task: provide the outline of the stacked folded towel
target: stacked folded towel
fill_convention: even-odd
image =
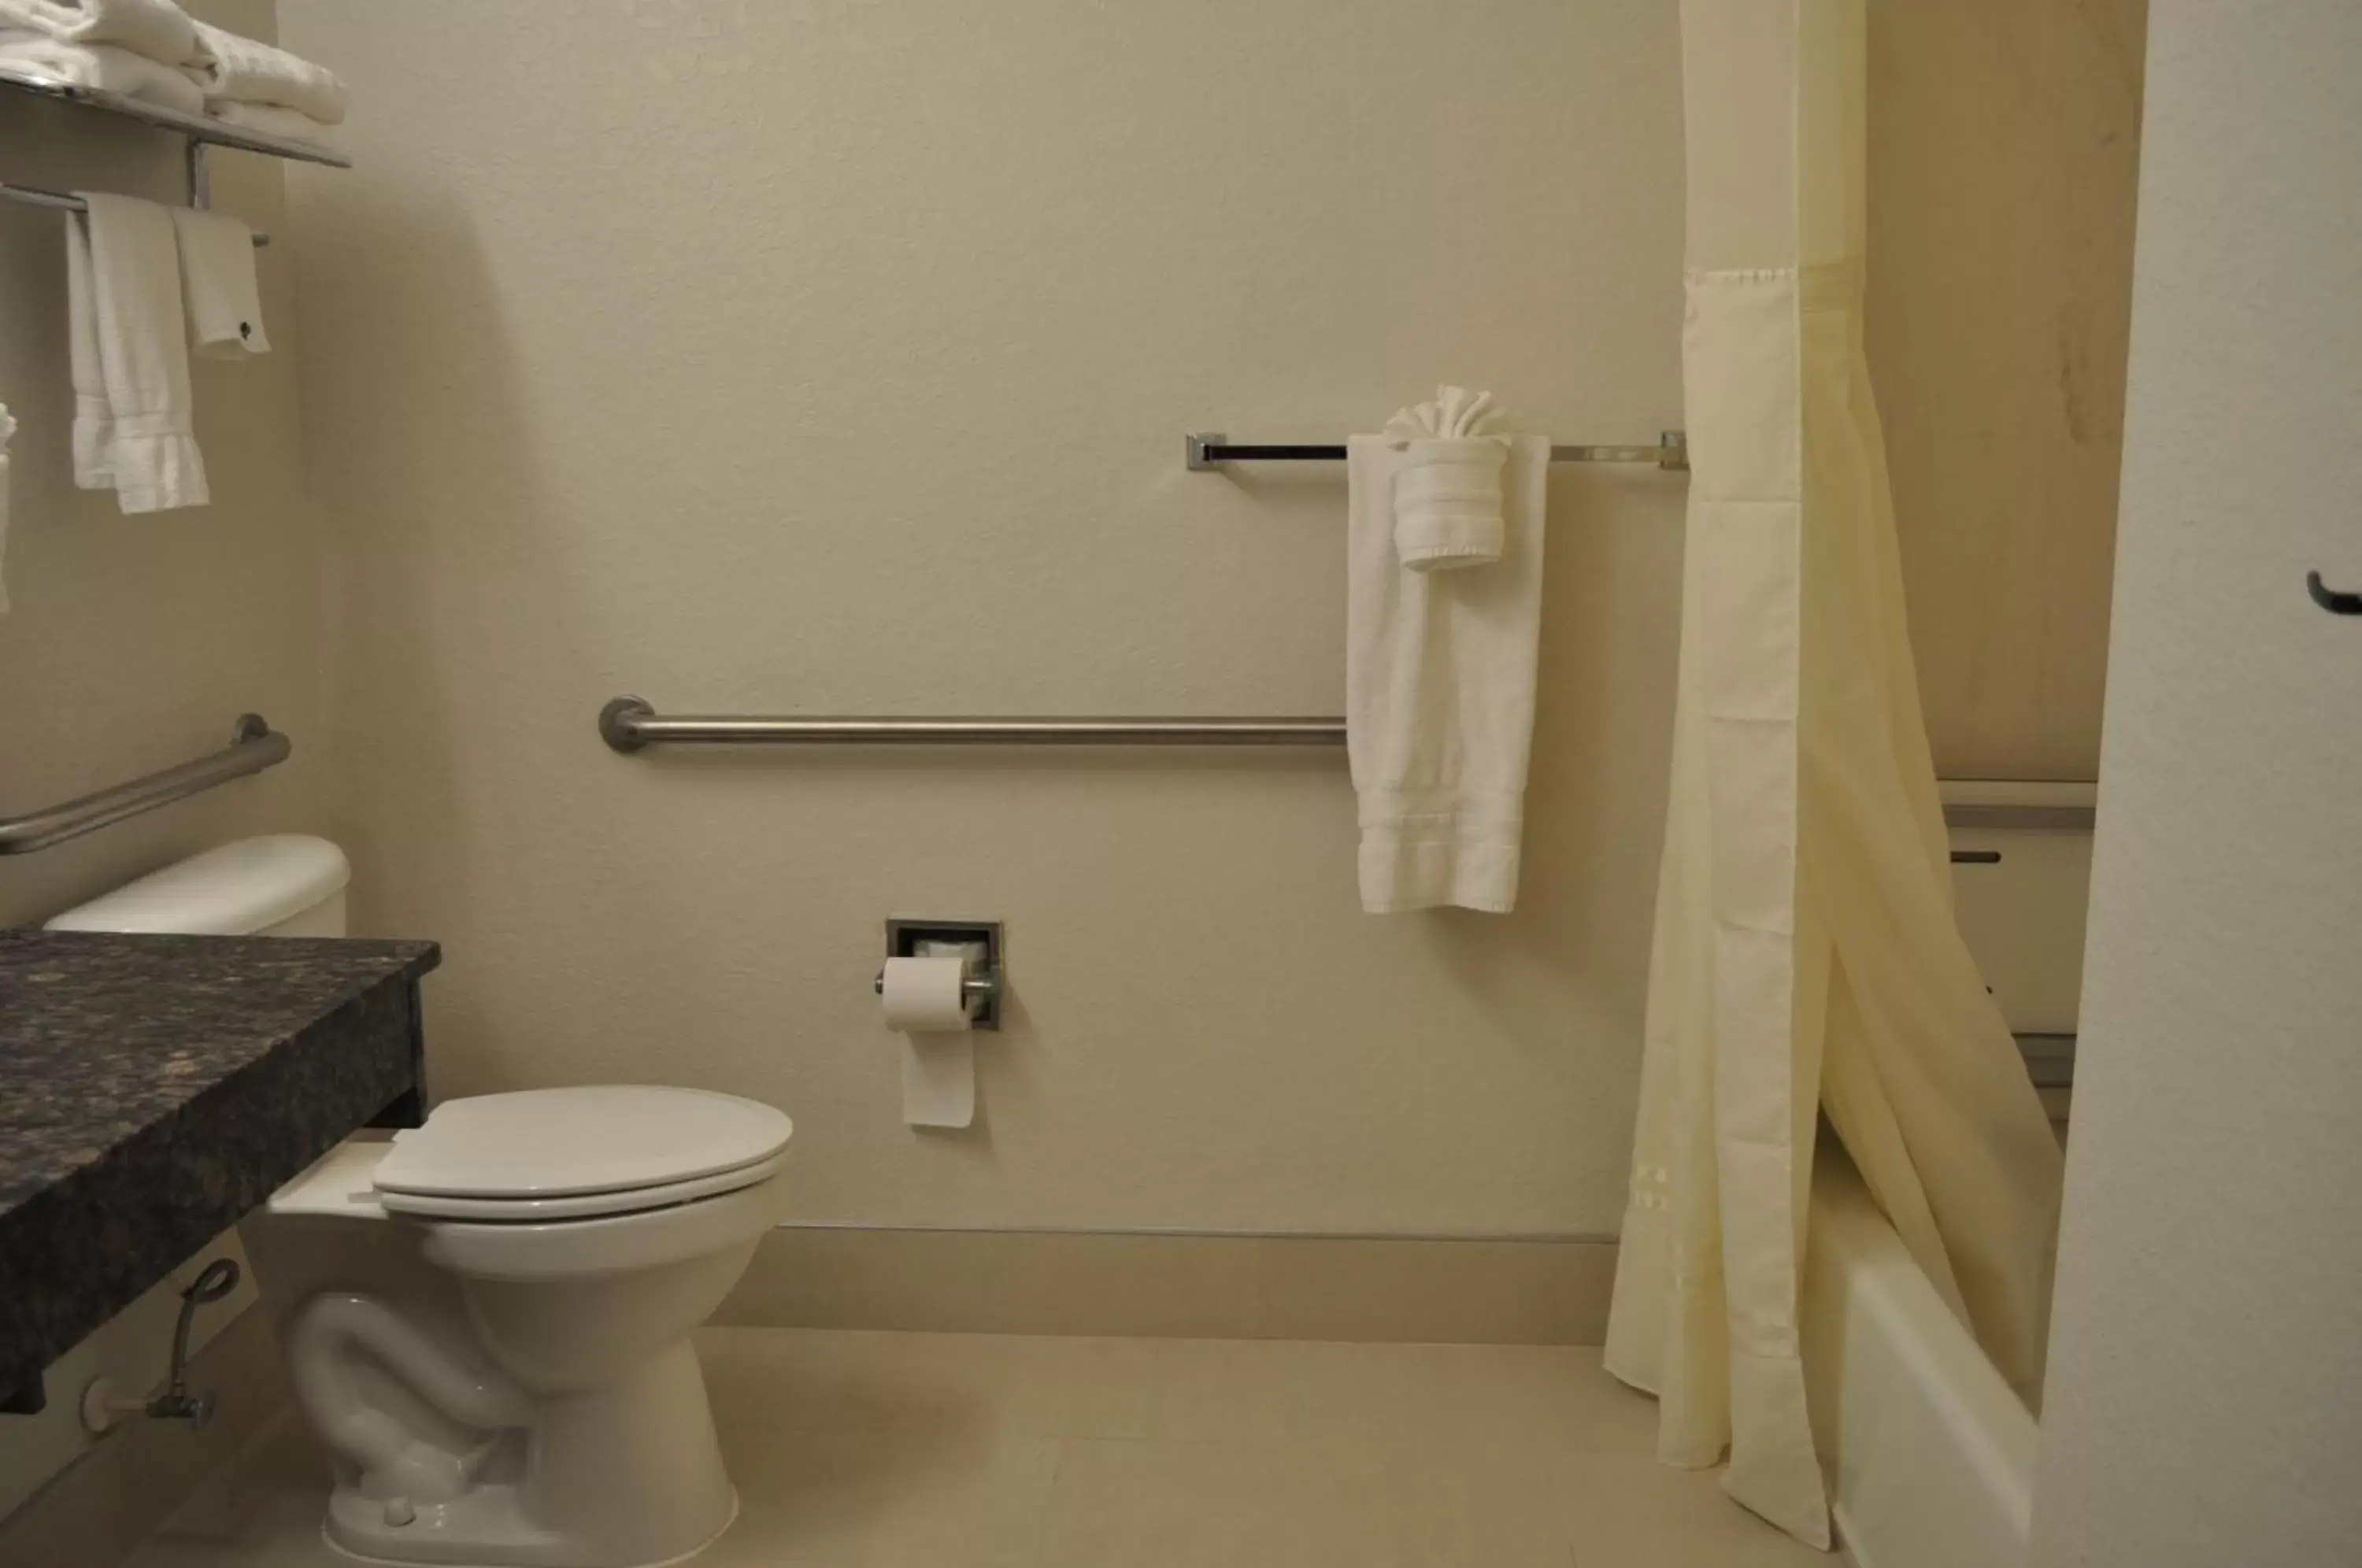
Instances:
[[[348,92],[335,73],[289,52],[190,18],[172,0],[0,0],[0,73],[45,77],[110,91],[189,112],[210,114],[231,125],[328,147],[347,112]]]
[[[203,92],[180,70],[113,44],[69,44],[43,31],[0,25],[0,74],[56,82],[108,92],[193,115],[204,110]],[[7,19],[6,6],[0,4],[0,24]]]

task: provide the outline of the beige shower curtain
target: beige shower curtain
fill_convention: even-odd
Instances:
[[[1829,1544],[1827,1508],[1806,1418],[1796,1310],[1816,1113],[1824,1111],[1915,1255],[2013,1383],[2030,1392],[2039,1379],[2062,1162],[2038,1101],[1952,920],[1947,845],[1909,647],[1890,491],[1861,341],[1866,72],[1863,0],[1682,0],[1689,205],[1684,372],[1692,468],[1673,767],[1658,900],[1636,1152],[1606,1355],[1611,1372],[1661,1397],[1660,1457],[1694,1469],[1730,1458],[1724,1485],[1737,1499],[1805,1541]]]

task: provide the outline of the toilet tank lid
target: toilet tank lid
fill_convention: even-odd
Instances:
[[[239,934],[258,932],[324,902],[348,885],[349,864],[340,847],[323,838],[297,834],[253,836],[222,845],[163,867],[49,920],[48,929],[66,931]]]

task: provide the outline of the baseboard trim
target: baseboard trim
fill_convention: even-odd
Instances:
[[[1603,1342],[1617,1249],[1612,1238],[1572,1236],[1441,1236],[1162,1230],[957,1229],[795,1223],[767,1233],[744,1280],[713,1320],[728,1325],[1145,1337],[1264,1338],[1388,1342],[1595,1344]]]

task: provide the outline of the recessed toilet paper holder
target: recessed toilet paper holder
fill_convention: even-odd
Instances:
[[[971,967],[961,985],[974,1029],[999,1030],[1004,983],[1002,922],[890,918],[886,923],[886,957],[943,956],[965,949]],[[876,975],[872,988],[882,996],[886,977],[882,969]]]

